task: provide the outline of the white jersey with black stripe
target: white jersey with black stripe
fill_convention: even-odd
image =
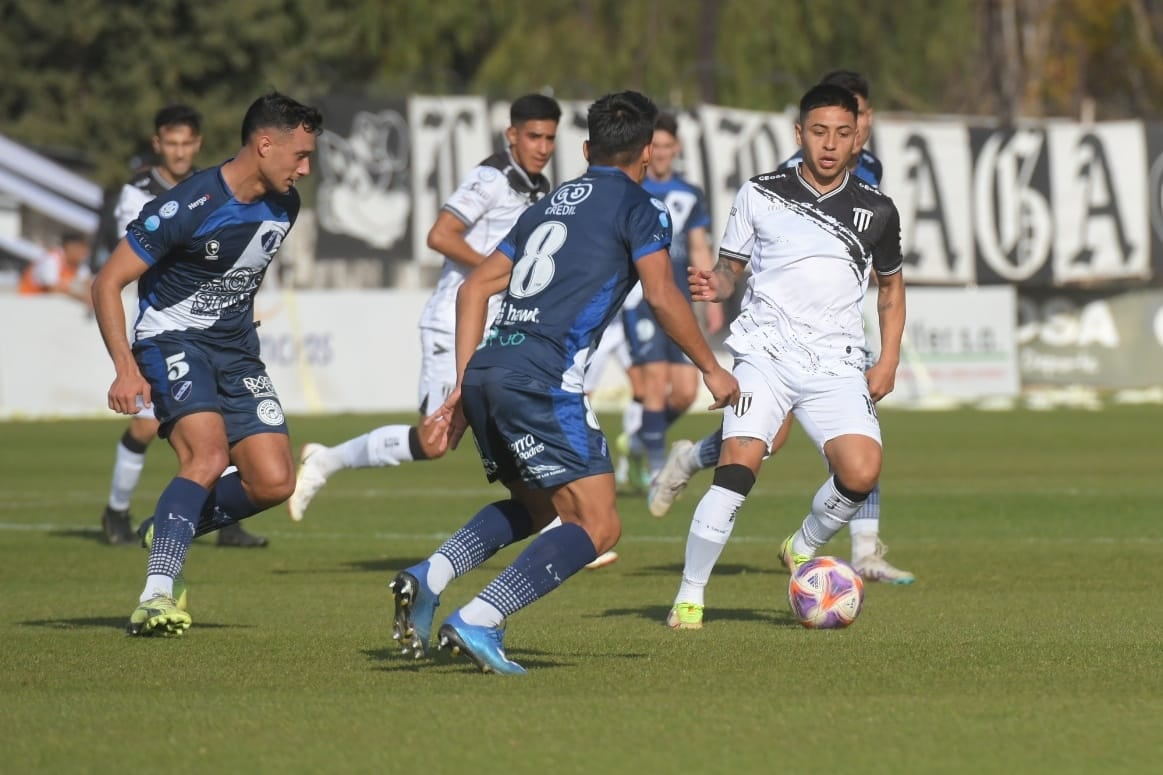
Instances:
[[[442,207],[466,225],[465,240],[475,251],[486,257],[492,253],[527,208],[548,193],[550,187],[547,179],[541,175],[530,177],[507,151],[489,157],[471,171]],[[448,333],[455,332],[455,306],[457,291],[472,268],[445,257],[438,283],[421,316],[419,328]]]
[[[780,360],[794,360],[810,372],[830,373],[842,366],[864,367],[865,338],[861,309],[871,270],[886,276],[902,270],[899,212],[889,197],[849,173],[838,188],[821,195],[802,177],[798,166],[751,178],[739,191],[730,214],[719,250],[722,256],[747,263],[751,271],[742,306],[726,344],[735,353],[764,352]]]

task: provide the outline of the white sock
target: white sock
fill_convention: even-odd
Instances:
[[[622,425],[623,432],[632,438],[640,430],[642,422],[643,406],[641,402],[636,400],[631,400],[625,407],[623,412]]]
[[[879,520],[867,519],[854,519],[849,522],[849,528],[852,547],[851,557],[854,563],[875,555],[878,538],[878,532]]]
[[[560,516],[556,516],[553,521],[552,521],[539,531],[539,534],[543,534],[549,531],[562,525],[562,521]]]
[[[118,443],[116,453],[110,493],[108,503],[109,508],[115,511],[127,511],[130,506],[131,499],[139,483],[144,463],[145,454],[131,451],[122,444]]]
[[[459,610],[462,620],[471,626],[499,627],[504,623],[504,618],[499,610],[479,597],[475,597]]]
[[[713,484],[697,505],[691,524],[686,545],[685,561],[682,579],[675,602],[704,605],[704,592],[714,567],[728,541],[734,526],[736,513],[746,497],[734,491]]]
[[[835,477],[829,477],[817,492],[813,500],[811,513],[805,517],[800,529],[794,535],[792,548],[793,552],[811,557],[838,532],[845,526],[861,506],[861,502],[853,501],[839,493],[835,485]]]
[[[433,593],[439,596],[455,577],[455,572],[451,562],[444,554],[436,553],[429,558],[429,567],[426,582]]]
[[[172,597],[173,593],[173,577],[156,574],[152,574],[147,576],[145,587],[138,602],[144,602],[160,594]]]
[[[341,469],[349,469],[394,466],[413,460],[409,444],[410,426],[404,425],[384,426],[330,448],[321,462],[330,474]]]

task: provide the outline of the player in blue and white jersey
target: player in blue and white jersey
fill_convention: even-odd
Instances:
[[[527,538],[560,516],[562,526],[540,533],[518,557],[474,599],[447,618],[438,633],[440,647],[468,655],[485,672],[524,673],[524,668],[505,657],[502,639],[506,618],[547,594],[618,541],[621,530],[608,447],[584,395],[584,375],[599,337],[638,278],[660,324],[699,368],[718,408],[737,398],[736,382],[718,363],[701,334],[689,304],[675,284],[667,248],[671,241],[671,219],[665,205],[640,187],[649,159],[656,108],[648,98],[633,91],[604,96],[589,107],[589,137],[583,149],[590,166],[584,176],[562,184],[544,201],[528,209],[493,254],[467,278],[458,295],[456,341],[458,383],[450,396],[424,424],[434,437],[454,446],[470,425],[489,481],[502,481],[511,496],[485,507],[428,559],[399,573],[391,585],[396,599],[394,634],[418,655],[425,652],[440,594],[453,579],[480,565],[504,546]],[[484,336],[489,297],[508,288],[497,319]]]
[[[641,303],[641,296],[632,292],[623,308],[624,335],[629,346],[632,366],[631,382],[639,392],[631,398],[640,404],[641,420],[638,429],[626,428],[627,439],[619,438],[619,446],[632,462],[629,479],[644,478],[647,484],[662,467],[666,459],[665,435],[668,427],[689,408],[695,399],[698,387],[698,372],[658,326],[648,305]],[[703,191],[674,172],[674,161],[679,151],[677,119],[671,115],[662,113],[656,125],[652,143],[652,158],[643,187],[666,205],[673,222],[674,238],[670,251],[676,282],[686,295],[686,268],[711,269],[714,263],[707,234],[710,219]],[[647,459],[646,471],[642,471],[641,456]],[[719,320],[721,326],[721,308],[716,308]],[[640,486],[640,481],[629,481],[632,486]]]
[[[705,587],[759,471],[788,415],[793,413],[827,461],[830,475],[816,494],[800,528],[780,545],[781,558],[791,571],[805,562],[855,515],[878,481],[883,455],[875,403],[893,390],[905,319],[905,291],[899,215],[891,199],[850,173],[850,163],[857,150],[857,102],[850,90],[831,84],[818,84],[802,97],[795,131],[805,155],[800,165],[751,178],[736,196],[720,247],[720,259],[713,273],[691,270],[690,285],[693,299],[720,302],[732,295],[737,279],[750,269],[742,307],[726,343],[734,356],[742,396],[734,412],[723,416],[723,446],[712,486],[697,505],[688,535],[682,581],[666,623],[677,630],[701,628]],[[882,346],[880,360],[867,369],[862,306],[871,273],[878,277],[877,305]]]
[[[176,185],[195,173],[194,161],[202,142],[200,114],[191,106],[176,104],[160,108],[155,115],[152,148],[158,160],[155,165],[136,171],[130,181],[123,186],[109,215],[118,240],[125,236],[127,228],[149,201],[168,192]],[[139,540],[132,527],[129,509],[131,500],[139,482],[148,446],[157,435],[158,423],[151,408],[143,407],[130,421],[117,446],[109,496],[102,517],[102,528],[109,544],[135,543]],[[216,532],[217,546],[246,547],[262,547],[267,545],[266,538],[248,533],[239,523]]]
[[[162,493],[155,509],[145,587],[127,626],[131,635],[179,634],[191,625],[190,614],[179,606],[176,588],[190,543],[198,536],[237,522],[285,500],[293,490],[294,468],[282,407],[262,361],[252,302],[272,259],[298,216],[301,202],[294,183],[310,173],[310,158],[323,123],[319,111],[273,92],[253,102],[242,121],[242,146],[235,158],[194,175],[146,204],[93,283],[96,318],[117,373],[108,393],[109,408],[129,416],[152,404],[159,422],[159,435],[169,440],[179,459],[179,472]],[[139,300],[132,346],[126,336],[121,292],[136,280]],[[223,476],[230,463],[238,470]]]
[[[655,478],[648,495],[648,506],[655,516],[664,516],[696,471],[716,467],[722,448],[723,440],[721,427],[694,444],[683,439],[675,443],[659,476]],[[851,556],[853,565],[864,579],[898,585],[914,583],[915,577],[911,572],[895,567],[884,558],[887,549],[879,537],[880,507],[880,489],[879,482],[848,526],[852,539]],[[819,83],[844,87],[855,96],[858,105],[857,126],[857,145],[860,150],[848,167],[852,175],[878,189],[884,172],[882,164],[866,147],[870,136],[872,116],[869,82],[862,74],[847,70],[834,70],[825,75]],[[787,440],[792,423],[791,415],[772,444],[772,454],[778,451]],[[780,168],[797,168],[803,159],[802,151],[797,151]]]
[[[514,100],[510,107],[510,127],[506,130],[507,150],[491,155],[471,170],[443,206],[428,235],[428,245],[445,256],[440,279],[422,314],[420,324],[422,356],[418,406],[422,415],[445,399],[456,382],[454,347],[456,294],[468,273],[489,256],[526,208],[544,198],[551,186],[542,172],[552,157],[561,108],[551,96],[529,93]],[[310,503],[334,473],[346,469],[395,466],[408,462],[435,459],[442,454],[426,446],[415,425],[387,425],[330,447],[314,442],[303,446],[295,490],[287,505],[294,521],[302,520]],[[491,308],[494,314],[501,301],[498,297]]]

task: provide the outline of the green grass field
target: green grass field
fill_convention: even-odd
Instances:
[[[1108,773],[1153,771],[1163,743],[1163,534],[1158,503],[1160,408],[1118,408],[1099,413],[885,413],[886,461],[882,532],[896,562],[919,576],[913,588],[870,587],[861,618],[848,631],[808,632],[789,619],[777,544],[800,520],[825,471],[800,431],[763,473],[708,590],[705,630],[675,633],[661,625],[677,587],[690,514],[710,478],[704,472],[666,519],[652,520],[640,498],[624,499],[619,564],[581,575],[511,620],[506,645],[531,675],[509,679],[479,674],[467,661],[414,662],[397,656],[390,639],[388,581],[396,570],[424,557],[499,489],[486,487],[470,443],[442,462],[337,474],[301,524],[275,509],[247,523],[273,541],[267,550],[220,549],[199,540],[186,563],[194,627],[181,639],[129,639],[122,630],[144,580],[144,550],[103,546],[96,530],[120,422],[0,423],[0,771],[637,773],[992,772]],[[384,423],[383,416],[294,419],[294,441],[336,442]],[[171,450],[155,444],[133,511],[144,517],[174,469]],[[474,595],[518,550],[510,548],[448,590],[437,619]],[[707,432],[715,417],[686,418],[672,437]],[[848,557],[843,534],[831,553]]]

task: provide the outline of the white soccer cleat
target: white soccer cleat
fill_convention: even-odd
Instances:
[[[665,464],[653,480],[648,491],[647,500],[649,511],[656,519],[666,515],[679,495],[684,491],[691,477],[686,464],[686,459],[694,445],[690,440],[679,440],[672,445]]]
[[[317,443],[308,443],[303,446],[300,457],[300,465],[297,476],[295,489],[287,503],[291,518],[295,521],[301,521],[311,501],[327,481],[329,475],[319,461],[318,454],[329,448]]]
[[[887,552],[887,546],[877,539],[875,553],[859,558],[853,558],[852,565],[862,578],[868,581],[899,585],[908,585],[914,583],[915,577],[913,573],[894,567],[883,558]]]
[[[602,568],[617,562],[619,555],[614,551],[607,551],[597,557],[591,562],[584,566],[587,570],[594,570]]]

